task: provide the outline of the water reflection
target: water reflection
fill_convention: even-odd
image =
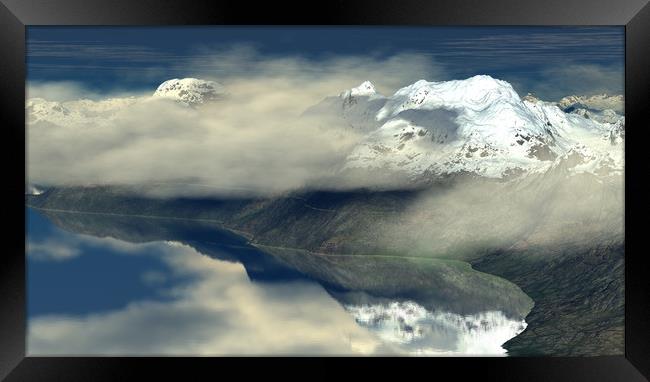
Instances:
[[[460,354],[483,355],[505,354],[504,350],[500,345],[523,331],[526,326],[525,321],[510,319],[501,312],[497,311],[490,311],[477,314],[464,316],[448,312],[430,312],[420,305],[411,301],[404,302],[394,302],[384,305],[377,305],[345,306],[347,310],[353,315],[358,323],[377,335],[384,343],[393,345],[399,349],[408,353],[427,355],[456,355]]]
[[[175,298],[168,302],[145,300],[132,301],[124,308],[107,312],[81,316],[61,315],[38,316],[30,320],[28,348],[30,354],[192,354],[199,355],[222,354],[258,354],[281,353],[291,354],[318,353],[351,353],[350,337],[354,338],[358,351],[372,352],[379,343],[354,323],[353,319],[317,283],[291,282],[280,284],[261,284],[251,283],[241,265],[212,259],[197,252],[188,246],[173,242],[149,244],[148,251],[155,251],[173,275],[191,276],[194,281],[181,285],[172,285],[165,291]]]
[[[40,214],[28,208],[28,355],[244,355],[283,354],[294,355],[317,354],[455,354],[498,355],[504,353],[500,345],[523,329],[522,319],[508,318],[500,311],[471,316],[430,310],[415,302],[390,296],[369,296],[367,291],[349,290],[315,275],[247,244],[245,240],[206,223],[64,214]],[[319,262],[313,262],[323,272],[335,273],[339,270],[324,270]]]

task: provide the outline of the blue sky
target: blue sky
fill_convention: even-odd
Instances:
[[[27,49],[28,83],[63,82],[76,83],[92,92],[103,93],[114,91],[149,91],[165,80],[176,77],[209,77],[217,79],[234,75],[244,75],[257,69],[254,65],[221,65],[218,57],[245,50],[249,63],[289,57],[299,59],[308,64],[337,57],[369,57],[378,62],[400,54],[410,54],[430,62],[431,72],[400,73],[400,80],[413,82],[420,79],[441,80],[465,78],[477,74],[487,74],[511,82],[520,93],[531,92],[545,99],[552,100],[569,94],[622,93],[624,76],[624,29],[620,27],[272,27],[209,26],[205,27],[29,27]],[[381,78],[362,78],[379,83]]]

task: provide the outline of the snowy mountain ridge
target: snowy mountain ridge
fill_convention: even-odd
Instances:
[[[387,96],[378,93],[370,81],[325,99],[307,110],[304,114],[327,115],[326,123],[336,123],[361,132],[362,138],[339,170],[375,170],[402,173],[415,182],[427,178],[465,173],[491,178],[506,179],[519,174],[543,172],[558,162],[579,156],[580,160],[572,160],[574,172],[619,173],[623,170],[624,116],[612,109],[599,109],[595,106],[610,106],[622,101],[622,96],[566,97],[559,102],[545,102],[529,94],[521,98],[509,83],[486,75],[480,75],[461,80],[430,82],[421,80],[397,90],[393,95]],[[27,99],[26,106],[28,124],[43,124],[47,126],[79,127],[96,126],[109,128],[117,114],[133,105],[170,99],[191,109],[209,102],[217,101],[226,95],[224,87],[216,82],[186,78],[169,80],[162,83],[151,96],[106,99],[101,101],[82,100],[58,102],[35,98]]]
[[[181,105],[192,108],[221,99],[227,95],[224,87],[217,82],[202,80],[194,78],[185,78],[181,79],[170,79],[160,84],[151,96],[112,98],[97,101],[86,99],[59,102],[37,98],[29,98],[26,102],[27,121],[30,125],[39,123],[50,125],[75,127],[96,126],[110,126],[118,113],[133,105],[164,100],[174,101]]]
[[[623,164],[624,117],[609,109],[589,114],[568,113],[560,109],[556,103],[542,101],[530,95],[521,99],[509,83],[483,75],[461,80],[430,82],[422,80],[398,90],[391,97],[381,97],[381,107],[363,114],[363,108],[370,105],[369,97],[361,95],[348,97],[344,104],[342,115],[353,127],[360,126],[369,131],[365,140],[355,148],[345,165],[347,169],[381,169],[406,173],[414,180],[426,176],[441,176],[458,173],[469,173],[492,178],[503,178],[522,173],[543,172],[555,161],[560,161],[577,153],[588,166],[576,167],[576,171],[602,172],[604,165],[608,171],[622,171]],[[346,112],[346,104],[349,110],[355,108],[354,113]],[[376,105],[378,95],[372,95]]]
[[[366,81],[358,86],[351,89],[345,91],[340,94],[340,97],[345,99],[346,98],[357,96],[373,96],[378,94],[373,84],[369,81]]]
[[[59,126],[110,125],[110,121],[114,117],[116,113],[124,109],[141,101],[138,97],[127,97],[125,98],[113,98],[97,101],[85,99],[70,101],[59,102],[46,100],[42,98],[31,98],[26,101],[26,112],[28,124],[44,123]]]

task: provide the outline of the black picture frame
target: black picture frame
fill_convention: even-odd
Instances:
[[[625,356],[586,357],[494,358],[437,358],[399,359],[404,362],[440,377],[450,371],[456,380],[472,375],[489,380],[513,381],[641,381],[650,379],[650,290],[647,275],[650,271],[643,249],[647,196],[643,177],[647,176],[646,147],[650,78],[650,7],[647,0],[579,0],[541,1],[536,0],[440,1],[404,0],[382,4],[376,1],[337,1],[303,2],[299,4],[269,2],[256,4],[240,1],[196,1],[60,0],[0,0],[0,77],[3,155],[5,176],[3,213],[6,221],[5,251],[0,256],[0,378],[9,381],[36,380],[72,380],[89,381],[129,379],[155,370],[167,375],[188,379],[188,373],[200,370],[215,378],[225,372],[223,368],[236,369],[247,374],[253,371],[290,377],[288,362],[296,362],[319,377],[349,377],[356,373],[382,373],[391,370],[390,362],[379,358],[344,358],[336,360],[350,367],[351,374],[330,366],[334,359],[310,358],[287,359],[263,358],[248,360],[226,358],[72,357],[25,357],[25,273],[24,208],[25,170],[19,159],[25,157],[25,30],[28,25],[205,25],[210,24],[285,25],[327,24],[348,25],[624,25],[626,42],[625,85],[626,118],[625,177]]]

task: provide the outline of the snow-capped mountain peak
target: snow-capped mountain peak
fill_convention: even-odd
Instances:
[[[46,100],[42,98],[29,98],[26,103],[27,120],[29,124],[43,123],[60,126],[103,126],[109,124],[109,121],[120,111],[140,101],[135,97],[126,97],[122,98],[110,98],[97,101],[86,99],[59,102]]]
[[[365,81],[358,86],[344,91],[339,94],[339,97],[345,100],[348,100],[354,97],[374,97],[379,96],[376,90],[374,85],[369,81]]]
[[[478,75],[464,80],[458,80],[435,82],[420,80],[397,91],[380,111],[376,118],[383,119],[394,116],[405,110],[414,109],[432,110],[441,108],[452,109],[469,109],[478,110],[496,102],[519,103],[520,99],[510,84],[487,75]]]
[[[184,78],[182,79],[172,79],[162,82],[153,94],[153,98],[158,98],[171,99],[188,106],[196,106],[222,98],[226,94],[223,85],[213,81],[202,80],[194,78]]]
[[[192,78],[172,79],[162,83],[151,96],[133,96],[113,98],[98,100],[82,99],[67,101],[60,101],[46,100],[42,98],[30,98],[26,100],[26,108],[28,123],[33,125],[38,124],[68,127],[100,127],[105,126],[110,127],[115,117],[120,113],[137,104],[145,103],[152,100],[169,99],[175,101],[180,105],[194,107],[222,98],[226,93],[224,88],[220,83]]]
[[[465,79],[436,82],[421,80],[398,90],[391,96],[382,98],[383,106],[371,110],[363,103],[355,103],[355,116],[365,116],[363,121],[354,120],[352,126],[368,126],[368,136],[349,156],[345,169],[364,168],[385,169],[408,173],[414,179],[426,175],[468,173],[494,178],[505,178],[515,174],[544,171],[557,158],[572,150],[587,158],[613,164],[613,169],[622,168],[622,149],[620,145],[624,136],[624,118],[611,111],[596,115],[567,113],[554,103],[542,101],[531,95],[521,98],[508,82],[484,74]],[[344,116],[351,115],[344,106],[341,112]],[[375,124],[369,123],[373,115]]]
[[[349,154],[342,169],[376,169],[398,171],[416,180],[428,176],[468,173],[491,178],[507,178],[513,174],[545,171],[551,164],[570,153],[582,156],[583,163],[575,167],[579,171],[597,172],[606,167],[618,171],[623,169],[624,116],[611,108],[599,109],[595,106],[610,106],[622,101],[622,96],[566,97],[560,102],[545,102],[530,94],[521,98],[509,83],[486,75],[480,75],[461,80],[433,82],[421,80],[400,89],[390,96],[380,95],[370,81],[325,99],[302,113],[325,127],[336,124],[356,130],[363,138]],[[60,102],[31,97],[25,104],[29,126],[98,127],[110,128],[119,116],[129,112],[131,106],[152,100],[169,99],[192,108],[225,96],[224,86],[214,82],[190,78],[165,80],[150,97],[111,98],[99,101],[81,100]]]
[[[369,96],[377,94],[375,87],[370,81],[366,81],[364,82],[358,86],[350,90],[350,94],[353,96]]]

